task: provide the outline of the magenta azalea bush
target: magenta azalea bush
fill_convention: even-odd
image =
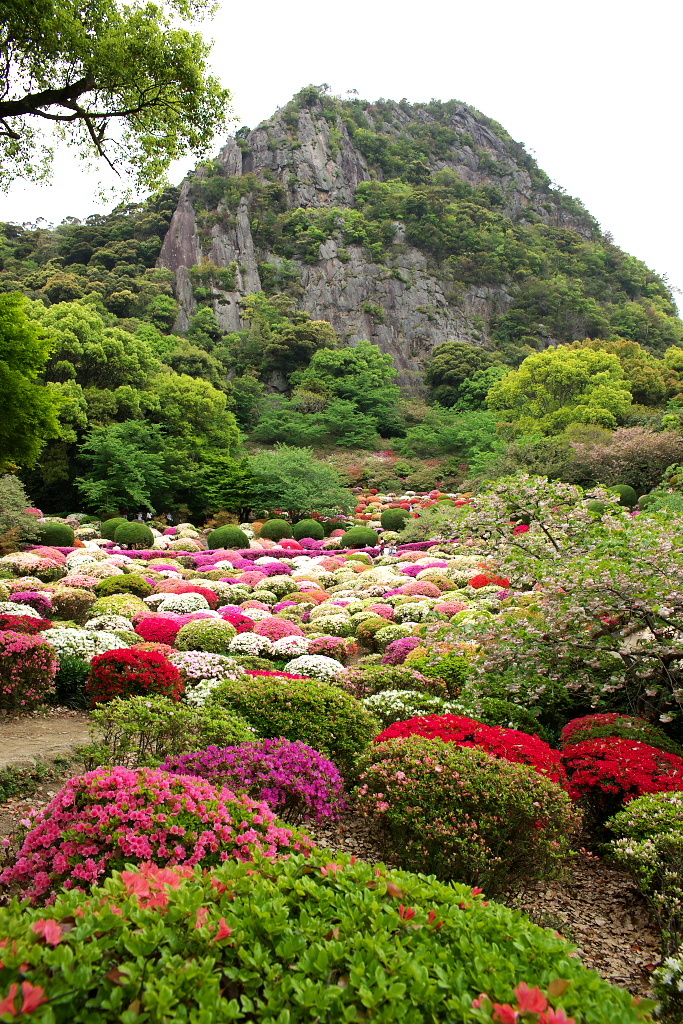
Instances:
[[[23,839],[16,862],[0,874],[0,885],[15,886],[34,903],[52,903],[60,889],[84,889],[127,864],[152,860],[158,865],[214,866],[229,859],[251,860],[255,849],[268,858],[287,850],[308,851],[308,839],[282,827],[267,805],[203,780],[153,769],[101,768],[70,780],[45,809],[38,813]]]
[[[291,741],[281,737],[273,739],[265,739],[224,748],[212,746],[203,751],[170,758],[161,766],[161,770],[204,778],[215,785],[225,785],[236,791],[243,791],[253,798],[267,803],[284,821],[295,822],[309,817],[317,820],[336,818],[343,807],[343,780],[335,765],[315,749],[299,741]]]
[[[382,664],[389,665],[400,665],[404,663],[408,653],[416,647],[420,646],[420,640],[416,637],[403,637],[389,643],[385,649],[382,659]]]
[[[40,636],[11,630],[0,632],[0,709],[8,712],[27,711],[38,705],[46,696],[54,691],[54,681],[59,664],[55,649]]]

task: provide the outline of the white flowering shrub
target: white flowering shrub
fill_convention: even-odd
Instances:
[[[128,643],[111,631],[93,631],[68,627],[53,627],[42,632],[41,636],[50,643],[59,655],[68,655],[91,661],[96,655],[106,653],[107,651],[130,647]]]
[[[397,605],[394,614],[396,623],[415,622],[422,622],[438,620],[441,616],[434,610],[432,598],[418,601],[412,601]]]
[[[285,671],[292,674],[306,676],[327,682],[335,682],[345,672],[341,663],[331,658],[320,655],[304,655],[289,661],[285,666]]]
[[[279,658],[293,658],[308,653],[310,641],[309,637],[294,636],[289,637],[284,637],[272,643],[272,651],[273,655]]]
[[[131,620],[121,615],[110,614],[96,616],[85,623],[85,629],[95,631],[103,631],[133,630],[133,624]]]
[[[311,613],[311,622],[314,622],[316,629],[321,630],[326,634],[338,637],[348,637],[355,634],[354,624],[349,617],[342,615],[324,615],[313,618],[313,613]]]
[[[424,715],[462,713],[460,706],[424,692],[405,690],[386,690],[362,699],[362,703],[366,709],[380,720],[385,728],[393,723]]]
[[[673,955],[665,958],[663,962],[653,973],[654,991],[658,1001],[656,1017],[672,1023],[683,1021],[683,946]]]
[[[234,654],[244,655],[258,657],[266,657],[272,654],[272,642],[267,638],[252,632],[239,633],[230,641],[229,648],[230,652]]]
[[[188,593],[186,594],[169,594],[164,596],[164,600],[158,604],[157,609],[160,613],[173,612],[181,614],[185,614],[197,611],[209,611],[209,605],[205,597],[200,594]]]
[[[230,678],[239,678],[245,674],[245,670],[231,657],[216,653],[192,650],[175,652],[169,655],[169,659],[178,669],[187,685],[191,685],[202,680],[216,680],[220,681]]]
[[[0,615],[26,616],[28,617],[41,618],[40,614],[29,605],[9,600],[7,601],[0,601]]]

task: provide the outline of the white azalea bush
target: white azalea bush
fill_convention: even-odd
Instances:
[[[116,649],[126,648],[131,645],[113,632],[104,630],[96,631],[66,627],[53,627],[42,632],[41,636],[50,643],[59,655],[67,655],[89,661],[97,655]]]
[[[343,675],[344,669],[341,663],[331,658],[320,655],[304,655],[289,661],[285,666],[285,671],[292,674],[306,676],[326,682],[335,682]]]

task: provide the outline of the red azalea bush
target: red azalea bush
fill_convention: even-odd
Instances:
[[[274,857],[286,850],[308,850],[307,841],[280,825],[268,806],[200,779],[147,768],[135,770],[117,767],[101,768],[71,780],[35,818],[22,843],[16,863],[0,875],[0,884],[20,886],[23,895],[35,903],[52,903],[59,889],[84,889],[127,864],[152,860],[159,866],[200,864],[209,868],[229,859],[251,860],[255,849],[267,857]]]
[[[94,657],[91,662],[90,673],[86,688],[86,694],[94,704],[107,702],[116,697],[143,696],[151,694],[160,694],[178,701],[185,690],[179,670],[163,655],[153,651],[145,651],[138,648],[124,649],[116,649]]]
[[[683,790],[683,758],[641,742],[614,737],[606,739],[591,739],[572,745],[561,755],[570,777],[569,792],[575,800],[582,800],[596,817],[603,820],[618,811],[622,804],[646,793]]]
[[[135,631],[147,642],[161,643],[173,647],[178,633],[181,629],[182,623],[179,618],[155,614],[141,619],[135,626]]]
[[[238,612],[231,610],[220,611],[220,616],[234,626],[238,633],[254,631],[253,630],[256,621],[238,611]]]
[[[683,757],[682,748],[648,720],[642,717],[616,713],[599,713],[585,716],[571,720],[561,731],[561,747],[566,748],[587,740],[611,737],[618,737],[635,740]]]
[[[26,633],[12,630],[0,631],[0,709],[7,712],[26,711],[36,706],[49,694],[54,692],[54,682],[59,662],[53,647],[40,636],[32,636]]]
[[[493,575],[486,573],[482,573],[476,575],[469,580],[469,586],[475,589],[478,589],[486,586],[495,585],[505,589],[509,588],[511,584],[509,579],[497,575]]]
[[[2,614],[0,617],[0,631],[12,630],[33,635],[53,627],[52,621],[27,615],[22,615]]]
[[[517,763],[528,765],[567,789],[568,783],[566,770],[562,762],[562,755],[538,737],[513,729],[488,725],[464,716],[446,714],[421,716],[393,724],[375,738],[375,743],[416,735],[431,739],[439,739],[445,742],[454,742],[461,746],[480,748],[498,758]]]

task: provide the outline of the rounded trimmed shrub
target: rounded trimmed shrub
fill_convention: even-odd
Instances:
[[[411,518],[409,510],[391,507],[384,510],[380,516],[380,520],[382,528],[389,531],[399,532],[404,529],[406,522]]]
[[[66,523],[50,522],[38,525],[40,541],[42,545],[57,547],[68,547],[73,546],[75,536],[73,528]]]
[[[154,541],[154,535],[151,530],[146,524],[136,521],[124,523],[117,527],[114,536],[116,544],[131,548],[137,547],[142,548],[150,548]]]
[[[149,596],[154,590],[153,586],[143,577],[135,574],[127,574],[125,575],[108,577],[100,581],[95,587],[95,592],[98,597],[106,597],[115,594],[129,593],[141,598]]]
[[[230,642],[238,634],[236,629],[228,620],[208,618],[210,619],[198,619],[185,624],[178,633],[175,639],[175,645],[179,651],[188,651],[193,650],[227,655],[230,650]]]
[[[426,676],[409,666],[369,665],[346,670],[339,684],[348,692],[360,699],[388,690],[406,690],[424,692],[436,696],[447,697],[446,687],[442,679]]]
[[[285,538],[293,538],[293,531],[291,526],[287,521],[280,519],[269,519],[263,525],[259,533],[259,538],[269,539],[277,542]]]
[[[223,549],[228,549],[232,550],[249,548],[249,539],[245,533],[238,527],[233,525],[227,525],[218,528],[209,533],[207,541],[207,545],[210,550]]]
[[[561,858],[569,853],[568,838],[578,829],[579,821],[568,795],[554,782],[529,766],[491,757],[487,752],[418,736],[377,744],[360,757],[356,798],[363,814],[377,819],[388,830],[394,855],[403,866],[445,879],[481,885],[489,895],[521,878],[542,877],[551,874]]]
[[[377,733],[377,720],[367,713],[359,701],[333,684],[311,679],[290,679],[280,675],[267,676],[255,675],[246,679],[228,680],[212,691],[210,701],[232,709],[242,716],[265,738],[283,737],[293,741],[298,740],[328,756],[346,777],[352,773],[355,759]]]
[[[638,500],[636,492],[630,485],[620,484],[609,488],[610,492],[619,495],[621,505],[632,507],[636,505]]]
[[[607,506],[605,502],[598,500],[590,500],[587,505],[586,508],[597,516],[600,516],[604,514],[607,508]]]
[[[112,542],[115,538],[116,529],[129,521],[123,517],[115,517],[110,519],[106,520],[101,523],[100,532],[102,538],[112,540]]]
[[[88,900],[73,892],[60,895],[50,910],[49,933],[44,911],[14,904],[0,910],[0,926],[5,937],[3,984],[39,994],[46,992],[72,1024],[91,1022],[95,1000],[98,1024],[118,1024],[138,1011],[142,1020],[158,1019],[160,992],[164,1000],[164,1019],[173,1024],[183,1021],[267,1019],[295,1024],[310,1024],[317,1007],[321,1018],[330,1022],[364,1020],[372,1003],[372,1017],[386,1024],[490,1020],[496,1004],[508,1020],[521,1019],[530,997],[548,1021],[579,1020],[584,1024],[644,1024],[646,1016],[627,991],[614,987],[584,966],[567,940],[463,885],[448,885],[403,871],[388,870],[339,853],[331,863],[329,850],[314,850],[308,854],[244,863],[231,859],[207,872],[147,864],[113,876],[105,888],[94,888]],[[54,946],[46,940],[48,935],[60,941]],[[131,955],[131,944],[142,951]]]
[[[317,520],[311,519],[304,519],[295,524],[292,529],[293,538],[299,541],[306,538],[317,540],[322,540],[325,535],[323,527]]]
[[[215,785],[225,785],[236,792],[245,792],[254,799],[265,801],[278,816],[292,824],[308,818],[320,821],[337,818],[344,807],[343,792],[343,781],[335,765],[317,751],[299,741],[291,741],[280,737],[273,739],[264,739],[226,748],[210,747],[206,750],[168,759],[160,768],[165,771],[201,777]]]
[[[32,635],[22,632],[8,630],[0,633],[0,709],[6,712],[27,712],[42,702],[46,697],[54,692],[54,681],[58,665],[58,659],[52,645],[40,635]]]
[[[134,648],[112,650],[94,657],[91,662],[86,692],[93,704],[104,703],[116,697],[143,696],[150,694],[161,694],[178,701],[184,690],[181,675],[174,665],[162,655],[155,652],[144,651]]]
[[[216,787],[203,780],[146,768],[135,770],[118,767],[102,768],[71,779],[35,819],[24,839],[15,865],[0,874],[0,883],[18,886],[33,903],[41,903],[62,889],[86,889],[127,864],[153,861],[156,868],[166,865],[213,866],[229,858],[252,861],[256,849],[269,858],[298,845],[291,830],[281,827],[267,805]]]
[[[346,548],[359,549],[367,547],[375,547],[378,542],[378,534],[373,530],[369,528],[360,526],[355,526],[346,532],[340,539],[340,544],[342,548]]]

